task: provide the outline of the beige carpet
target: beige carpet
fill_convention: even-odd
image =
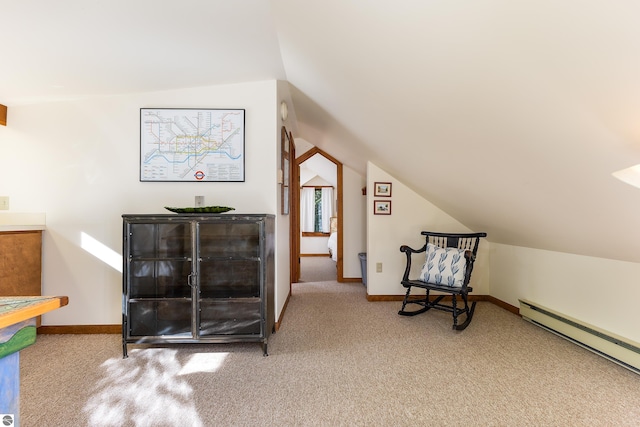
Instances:
[[[300,282],[312,282],[335,281],[337,276],[336,262],[329,257],[319,257],[316,256],[312,257],[300,257]]]
[[[36,344],[22,351],[22,426],[423,426],[640,426],[640,376],[538,328],[489,303],[479,303],[472,324],[463,332],[452,331],[449,313],[430,312],[411,318],[396,315],[400,302],[366,302],[364,287],[360,283],[342,284],[326,282],[295,284],[280,331],[271,337],[268,357],[263,357],[259,344],[177,346],[145,349],[131,345],[129,359],[122,360],[120,338],[115,335],[40,335]]]

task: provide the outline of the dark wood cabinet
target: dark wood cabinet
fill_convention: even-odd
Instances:
[[[123,356],[127,358],[127,344],[262,342],[263,354],[267,355],[267,342],[275,324],[274,305],[274,216],[258,214],[237,215],[221,214],[205,214],[201,215],[174,214],[170,215],[123,215]]]

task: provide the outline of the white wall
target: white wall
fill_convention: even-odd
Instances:
[[[276,182],[279,157],[280,123],[277,119],[279,101],[275,80],[245,84],[115,96],[75,101],[10,107],[10,126],[0,128],[0,195],[11,197],[11,212],[45,212],[47,223],[43,245],[43,295],[69,295],[69,306],[43,316],[44,325],[117,324],[121,322],[121,267],[117,261],[122,252],[122,213],[168,213],[163,206],[192,206],[195,195],[204,195],[206,205],[225,205],[235,207],[238,213],[279,213],[279,187]],[[246,110],[245,183],[163,183],[139,181],[139,111],[141,107],[242,108]],[[278,316],[288,292],[288,259],[281,254],[282,236],[288,233],[288,219],[278,218],[276,295]],[[102,252],[93,254],[82,246],[88,242],[102,248]]]
[[[307,237],[301,237],[300,242],[300,255],[306,255],[329,254],[328,247],[328,237],[322,236],[311,236]]]
[[[480,232],[484,230],[471,230],[444,212],[399,181],[372,163],[368,161],[367,171],[367,286],[369,295],[403,295],[406,291],[400,283],[406,264],[406,257],[399,249],[401,245],[407,245],[418,250],[426,243],[420,231],[467,232]],[[473,294],[484,295],[489,294],[489,244],[484,238],[480,244],[478,255],[471,281],[474,290]],[[373,215],[373,200],[391,200],[391,215]],[[391,197],[374,197],[374,182],[392,182]],[[414,255],[412,267],[421,268],[422,259],[417,263],[419,255]],[[382,273],[376,273],[376,263],[382,263]]]
[[[640,287],[637,282],[640,275],[640,264],[634,263],[492,243],[490,267],[491,273],[491,295],[514,306],[519,306],[518,299],[524,298],[621,336],[640,342],[640,315],[637,306],[640,299]]]
[[[361,278],[362,276],[358,254],[362,252],[366,252],[366,215],[367,197],[362,195],[362,189],[366,184],[366,178],[348,167],[343,166],[343,275],[344,278]]]
[[[276,321],[278,321],[291,289],[290,276],[290,243],[289,239],[290,229],[290,215],[279,215],[277,217],[276,262]],[[283,81],[278,81],[277,88],[277,136],[278,170],[281,170],[281,151],[282,147],[281,140],[281,129],[284,125],[286,130],[294,135],[297,131],[295,120],[295,111],[292,105],[288,83]],[[283,100],[288,106],[288,116],[286,120],[282,120],[280,114],[280,104]],[[277,212],[281,214],[281,210],[282,184],[277,184]],[[293,159],[290,159],[290,168],[293,164]],[[290,186],[289,191],[293,191],[293,187]]]

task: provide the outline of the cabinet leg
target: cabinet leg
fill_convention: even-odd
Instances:
[[[267,343],[265,342],[264,341],[262,345],[263,353],[263,357],[267,357],[268,356],[267,347]]]
[[[123,341],[123,359],[124,359],[128,358],[127,347],[127,343]]]

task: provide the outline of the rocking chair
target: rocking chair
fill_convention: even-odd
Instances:
[[[424,231],[420,233],[425,236],[426,242],[424,246],[417,250],[405,245],[400,247],[400,251],[406,254],[406,267],[401,283],[407,289],[399,315],[412,316],[425,312],[433,308],[444,311],[451,312],[453,316],[453,330],[464,330],[472,320],[476,304],[475,300],[469,308],[468,299],[468,293],[472,291],[472,287],[468,286],[477,252],[480,238],[486,237],[487,233],[444,233]],[[411,268],[412,254],[426,253],[426,258],[418,280],[409,278]],[[427,291],[424,298],[409,295],[413,286]],[[417,304],[423,308],[413,311],[404,310],[408,304]],[[451,295],[451,305],[440,303],[447,295]],[[465,308],[457,308],[457,296],[461,297]],[[458,324],[458,317],[464,313],[466,317],[463,323]],[[429,291],[435,291],[444,293],[431,298]]]

